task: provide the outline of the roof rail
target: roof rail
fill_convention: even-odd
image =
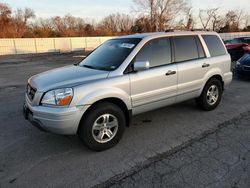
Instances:
[[[178,30],[172,29],[168,29],[164,31],[166,32],[170,32],[181,31],[179,32],[184,31],[192,31],[190,32],[199,31],[207,31],[207,32],[212,30],[206,29],[197,29],[183,30]]]
[[[174,32],[176,30],[172,29],[169,29],[165,30],[165,32]]]
[[[210,31],[212,30],[206,29],[192,29],[189,31]]]

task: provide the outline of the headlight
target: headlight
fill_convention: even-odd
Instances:
[[[69,105],[73,97],[73,89],[71,88],[65,88],[63,89],[59,89],[50,91],[45,94],[43,98],[41,103],[44,104],[48,105],[65,106]]]

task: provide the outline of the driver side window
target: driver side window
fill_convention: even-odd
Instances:
[[[148,42],[140,51],[137,55],[135,59],[135,61],[149,61],[150,63],[150,68],[156,67],[164,65],[171,64],[172,60],[171,55],[171,46],[170,39],[168,38],[159,38],[161,39],[156,39]]]

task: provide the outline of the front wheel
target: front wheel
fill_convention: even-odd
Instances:
[[[107,102],[102,102],[92,107],[83,118],[83,120],[81,121],[78,133],[83,142],[89,149],[97,151],[102,151],[110,148],[116,145],[120,140],[123,134],[125,129],[126,121],[124,113],[117,105]]]
[[[200,97],[196,99],[196,103],[204,110],[209,111],[215,109],[219,104],[220,103],[223,91],[222,86],[222,82],[215,78],[213,78],[209,80],[205,86]]]

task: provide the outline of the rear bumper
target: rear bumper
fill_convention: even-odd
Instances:
[[[231,72],[227,72],[229,73],[224,74],[224,80],[223,78],[224,84],[224,86],[228,86],[232,81],[233,77],[233,73]]]
[[[57,134],[68,135],[75,135],[77,132],[80,121],[84,113],[85,113],[89,106],[74,107],[66,108],[57,108],[41,106],[31,106],[27,101],[24,105],[23,110],[24,117],[31,122],[31,124],[43,131],[50,132]]]

